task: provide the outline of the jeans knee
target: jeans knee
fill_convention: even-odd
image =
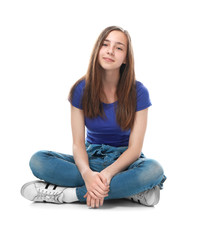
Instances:
[[[44,159],[46,158],[44,158],[47,153],[47,151],[39,151],[34,154],[32,156],[30,160],[29,165],[34,175],[38,177],[38,176],[42,171],[44,164]]]
[[[142,184],[143,185],[148,186],[152,186],[156,185],[160,183],[163,177],[163,169],[159,163],[156,160],[150,159],[145,158],[144,160],[138,160],[137,166],[135,170],[136,170],[136,180]]]
[[[162,166],[157,161],[153,159],[148,159],[150,160],[147,160],[149,165],[149,169],[152,175],[156,177],[157,178],[161,177],[162,175],[163,177],[164,172]]]

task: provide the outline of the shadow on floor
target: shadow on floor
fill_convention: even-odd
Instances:
[[[97,208],[98,210],[115,209],[126,209],[124,210],[131,209],[144,209],[142,210],[149,209],[154,209],[154,207],[149,207],[142,205],[138,203],[133,202],[127,199],[115,199],[111,200],[106,200],[103,205],[102,207]],[[68,208],[77,209],[77,208],[81,210],[84,208],[92,209],[91,207],[87,207],[85,203],[78,202],[61,204],[45,203],[41,203],[33,202],[29,205],[32,207],[41,208],[57,208],[59,209],[64,208]]]

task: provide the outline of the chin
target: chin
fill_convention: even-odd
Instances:
[[[108,66],[104,64],[100,65],[102,67],[102,69],[106,70],[110,70],[108,71],[112,70],[116,71],[114,70],[119,70],[120,68],[121,67],[113,66],[108,65],[110,66]]]

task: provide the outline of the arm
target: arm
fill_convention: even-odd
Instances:
[[[108,184],[109,183],[112,177],[125,169],[136,160],[139,158],[141,153],[145,134],[147,125],[147,122],[148,108],[144,109],[135,113],[135,119],[133,127],[130,135],[128,149],[112,164],[101,172],[108,180]]]
[[[83,178],[84,173],[88,170],[90,170],[89,166],[88,157],[85,146],[85,133],[84,116],[83,111],[71,105],[71,124],[73,140],[73,153],[75,162]]]
[[[85,130],[84,115],[83,110],[81,110],[71,105],[71,124],[73,140],[73,154],[75,162],[84,180],[87,190],[88,194],[84,195],[87,197],[89,194],[88,200],[93,202],[93,199],[97,199],[97,204],[99,199],[102,199],[106,196],[109,189],[109,188],[110,187],[105,185],[106,181],[106,178],[101,174],[97,172],[93,172],[90,168],[89,164],[88,155],[86,151],[85,142]],[[102,203],[102,200],[101,201],[100,203]]]

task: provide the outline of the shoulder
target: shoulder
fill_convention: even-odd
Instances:
[[[85,79],[80,79],[82,80],[79,80],[75,83],[74,88],[74,90],[83,90],[85,86]]]
[[[137,102],[137,111],[143,110],[144,109],[152,105],[151,102],[149,92],[147,88],[142,82],[138,81],[136,81],[136,86]]]
[[[136,89],[137,97],[138,97],[145,94],[149,94],[149,92],[147,88],[142,82],[138,81],[137,80],[135,86],[136,84]]]
[[[141,94],[145,92],[148,92],[148,90],[145,85],[141,82],[140,81],[136,81],[136,88],[137,94]]]
[[[82,99],[85,86],[85,79],[81,79],[77,81],[73,86],[71,90],[71,95],[69,100],[73,106],[78,108],[82,109]]]

